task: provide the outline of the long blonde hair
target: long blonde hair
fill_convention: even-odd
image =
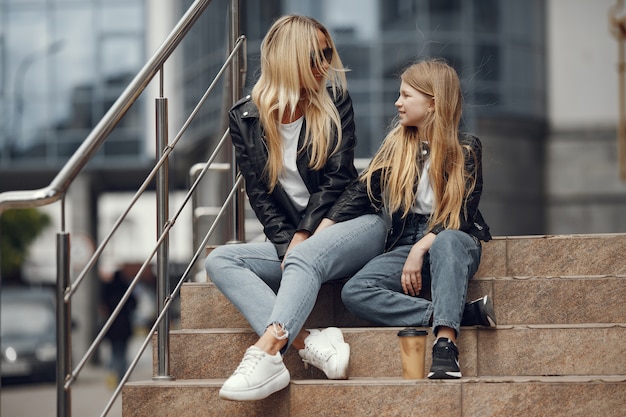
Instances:
[[[401,210],[403,218],[408,214],[416,199],[416,183],[420,178],[420,143],[428,141],[430,149],[430,167],[428,172],[434,195],[434,206],[430,218],[430,224],[443,224],[445,228],[456,229],[460,228],[460,218],[467,196],[465,187],[468,180],[471,188],[474,184],[473,173],[465,173],[463,148],[458,139],[458,128],[462,111],[462,97],[458,75],[454,69],[441,60],[428,60],[413,64],[402,73],[401,80],[416,90],[434,99],[434,111],[427,115],[422,127],[402,126],[396,118],[380,149],[373,158],[368,168],[362,175],[361,179],[367,183],[368,192],[372,198],[372,173],[381,169],[381,184],[383,203],[390,214]]]
[[[258,108],[268,150],[268,160],[264,171],[271,191],[274,187],[283,168],[283,147],[278,127],[284,115],[293,116],[299,105],[303,112],[306,124],[304,148],[310,147],[311,157],[309,167],[317,171],[324,166],[329,156],[339,148],[342,139],[341,119],[333,100],[339,94],[345,93],[346,89],[345,71],[330,35],[326,28],[313,18],[295,15],[288,15],[280,18],[272,25],[261,44],[261,74],[252,91],[252,99]],[[318,40],[318,30],[321,30],[334,53],[326,71],[320,58],[321,50]],[[332,87],[333,98],[329,95],[325,86],[328,81]],[[322,80],[317,80],[312,71],[314,67],[322,76]],[[333,146],[330,140],[336,131],[337,141]]]

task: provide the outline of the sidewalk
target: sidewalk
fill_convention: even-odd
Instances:
[[[54,383],[39,384],[3,385],[0,390],[0,415],[4,417],[32,417],[57,416],[57,389]],[[101,415],[112,397],[114,390],[106,386],[107,370],[102,366],[86,365],[79,374],[70,391],[72,407],[72,415],[79,417],[97,417]],[[136,368],[130,377],[130,381],[152,379],[152,347],[149,345],[137,364]],[[120,393],[106,417],[122,417],[122,399]],[[129,363],[136,354],[143,340],[132,340],[129,349]],[[105,363],[105,349],[103,349],[103,363]]]

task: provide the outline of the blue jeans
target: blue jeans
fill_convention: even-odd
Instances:
[[[282,325],[289,335],[288,343],[283,349],[285,351],[300,331],[313,308],[322,284],[328,281],[350,277],[371,259],[383,252],[386,230],[385,222],[379,215],[364,215],[352,220],[335,224],[315,234],[289,251],[284,260],[284,270],[272,242],[223,245],[213,250],[206,259],[205,265],[209,278],[224,295],[235,305],[248,321],[256,333],[261,336],[269,325],[276,323]]]
[[[474,275],[480,263],[481,251],[481,243],[469,234],[456,230],[445,230],[438,234],[424,260],[422,272],[422,290],[430,288],[432,301],[421,297],[408,295],[403,292],[401,284],[402,269],[413,244],[423,236],[426,230],[426,219],[424,218],[417,223],[406,228],[397,246],[370,261],[346,283],[342,291],[342,299],[347,308],[358,317],[385,326],[407,326],[428,327],[432,319],[433,332],[437,334],[438,327],[443,326],[453,328],[458,336],[463,312],[469,279]]]

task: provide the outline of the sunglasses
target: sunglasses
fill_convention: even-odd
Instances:
[[[330,47],[326,47],[328,48],[325,48],[319,52],[319,61],[330,63],[332,59],[333,53],[333,49]],[[315,53],[311,51],[311,67],[315,66],[317,61],[315,58]]]

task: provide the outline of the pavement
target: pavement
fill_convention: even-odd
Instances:
[[[53,383],[31,383],[0,386],[0,417],[52,417],[57,416],[57,386]],[[105,367],[96,365],[86,365],[81,371],[72,386],[70,392],[72,408],[71,415],[75,417],[93,417],[101,416],[112,397],[115,389],[107,386],[107,377],[108,373]],[[130,377],[130,381],[148,380],[152,379],[152,347],[148,346]],[[121,392],[106,415],[106,417],[122,417]],[[134,340],[129,348],[129,362],[133,359],[142,341]],[[106,349],[103,345],[101,349],[103,362],[106,363]]]

